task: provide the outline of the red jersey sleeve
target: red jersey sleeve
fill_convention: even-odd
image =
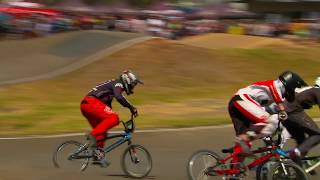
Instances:
[[[263,81],[254,83],[254,85],[262,86],[266,88],[267,88],[271,95],[274,101],[274,102],[278,104],[283,102],[283,99],[281,94],[281,90],[279,88],[278,89],[274,80],[266,80],[268,81]]]

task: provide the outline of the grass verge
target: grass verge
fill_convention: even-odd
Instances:
[[[0,88],[0,136],[35,134],[50,134],[70,132],[81,132],[89,130],[89,125],[80,113],[79,106],[80,100],[92,87],[98,83],[111,78],[116,78],[123,69],[131,69],[139,74],[145,82],[144,86],[137,87],[133,96],[127,98],[137,106],[140,113],[137,123],[139,128],[176,127],[182,127],[215,125],[230,122],[226,108],[229,99],[237,89],[256,81],[267,79],[274,79],[284,70],[288,69],[298,72],[308,82],[312,84],[315,77],[319,75],[320,55],[319,47],[298,47],[276,46],[251,49],[218,49],[214,50],[186,45],[170,41],[156,39],[127,48],[103,59],[71,73],[51,79],[3,87]],[[128,116],[128,110],[121,108],[115,101],[114,108],[123,120]],[[312,109],[311,116],[317,116],[318,112]]]

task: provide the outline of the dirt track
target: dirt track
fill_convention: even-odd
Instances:
[[[240,35],[226,34],[222,34],[211,33],[213,34],[208,34],[197,36],[184,38],[181,42],[181,43],[204,48],[213,49],[234,48],[245,48],[243,49],[257,48],[270,45],[284,45],[288,46],[293,45],[293,43],[287,40],[276,38],[263,37],[253,36]]]
[[[123,152],[125,145],[108,155],[112,165],[106,169],[99,168],[91,165],[84,173],[75,172],[68,169],[55,169],[51,161],[52,152],[62,141],[73,139],[81,141],[82,137],[68,137],[66,138],[35,139],[23,140],[0,140],[0,147],[1,151],[0,162],[0,180],[68,180],[72,179],[83,180],[93,179],[98,180],[120,180],[127,179],[121,170],[119,160],[120,154]],[[134,143],[141,144],[145,146],[151,153],[153,158],[153,169],[150,175],[147,179],[172,180],[186,180],[186,164],[190,155],[197,150],[202,149],[210,149],[218,152],[222,148],[228,147],[232,145],[233,137],[232,127],[220,128],[202,130],[195,130],[172,132],[159,132],[137,133],[134,136]],[[319,145],[313,152],[319,152]],[[318,179],[320,177],[314,177],[312,180]]]
[[[58,75],[72,71],[88,63],[84,62],[85,61],[93,62],[94,58],[98,60],[107,55],[106,49],[119,44],[123,43],[122,46],[126,46],[126,42],[130,40],[138,39],[137,42],[142,41],[144,36],[140,34],[118,32],[96,31],[81,31],[77,32],[73,32],[53,35],[47,38],[42,38],[20,41],[6,41],[0,42],[1,65],[0,68],[0,84],[10,84],[33,80],[44,79],[51,78]],[[96,56],[100,54],[102,56]]]

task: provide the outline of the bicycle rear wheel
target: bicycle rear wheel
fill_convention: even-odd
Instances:
[[[187,170],[189,179],[192,180],[201,180],[222,179],[223,177],[224,176],[219,176],[209,175],[208,172],[209,168],[213,167],[219,164],[219,162],[221,159],[221,157],[217,154],[211,151],[205,150],[201,150],[196,152],[191,156],[191,157],[188,162]]]
[[[89,149],[79,142],[75,141],[67,141],[58,146],[53,155],[53,163],[56,168],[64,168],[74,170],[78,170],[83,171],[87,168],[89,161]]]
[[[289,161],[286,161],[282,162],[278,162],[271,166],[268,173],[267,174],[267,180],[307,180],[309,179],[305,172],[300,166],[293,162]]]
[[[140,145],[129,145],[125,150],[122,156],[121,161],[121,166],[126,175],[133,178],[143,178],[147,176],[150,172],[152,168],[152,159],[150,154],[147,150],[147,149]]]

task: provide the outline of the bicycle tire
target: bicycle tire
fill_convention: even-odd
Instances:
[[[75,164],[77,164],[76,167],[81,171],[84,171],[87,167],[89,162],[89,158],[77,159],[71,157],[71,155],[77,152],[82,147],[84,147],[85,146],[81,143],[80,142],[71,140],[72,141],[67,141],[58,146],[56,150],[54,151],[52,160],[53,160],[54,167],[59,168],[65,168],[69,167],[69,168]],[[84,150],[81,154],[88,155],[88,150]],[[67,148],[71,148],[69,152],[65,150],[67,150]],[[67,155],[67,157],[63,157],[63,155]],[[80,164],[80,169],[79,169],[78,164]],[[67,160],[65,163],[64,160]]]
[[[283,161],[283,162],[278,162],[271,166],[267,174],[267,180],[305,180],[309,180],[308,176],[307,175],[303,169],[298,165],[295,163],[291,161]],[[284,174],[282,166],[281,163],[283,163],[284,166],[288,174]],[[283,174],[280,174],[281,173]]]
[[[207,169],[208,168],[215,165],[222,159],[219,155],[212,151],[208,150],[200,150],[196,152],[189,158],[189,159],[187,167],[188,178],[191,180],[199,180],[199,176],[202,177],[204,177],[204,179],[208,179],[209,177],[205,172]],[[209,163],[204,162],[204,168],[201,168],[200,172],[198,173],[194,173],[193,171],[193,167],[196,163],[196,160],[202,156],[206,156],[210,157],[215,160],[215,163]],[[217,177],[221,178],[224,176],[214,176]]]
[[[152,158],[148,150],[144,147],[140,145],[134,144],[136,145],[131,145],[126,148],[123,153],[121,159],[121,165],[122,169],[126,175],[132,178],[136,178],[140,179],[145,177],[148,176],[152,169]],[[133,168],[129,166],[133,164]],[[132,153],[134,153],[134,156],[132,156]]]

